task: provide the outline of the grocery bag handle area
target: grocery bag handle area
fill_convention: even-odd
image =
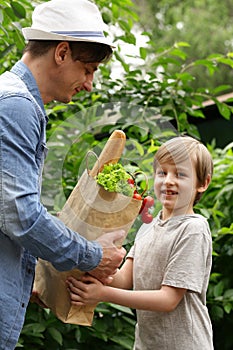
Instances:
[[[86,164],[86,168],[89,176],[90,174],[91,169],[89,167],[89,160],[91,155],[95,157],[98,164],[98,167],[97,176],[100,170],[100,165],[98,155],[93,151],[89,150],[86,155],[85,158]]]

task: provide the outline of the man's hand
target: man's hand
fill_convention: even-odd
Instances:
[[[102,259],[97,267],[94,270],[87,272],[91,275],[99,279],[102,283],[107,284],[111,282],[111,276],[117,272],[117,269],[121,264],[123,260],[126,253],[125,249],[121,247],[117,248],[116,242],[122,242],[126,233],[122,230],[107,233],[97,238],[96,241],[102,246],[103,250],[103,254]]]

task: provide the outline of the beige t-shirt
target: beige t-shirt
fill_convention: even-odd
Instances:
[[[162,284],[188,290],[184,297],[175,310],[168,313],[137,310],[137,323],[135,333],[134,350],[213,350],[212,328],[206,305],[206,296],[212,260],[212,243],[210,230],[206,219],[199,214],[174,217],[166,221],[161,221],[158,215],[150,225],[143,224],[136,237],[134,245],[127,256],[134,258],[134,290],[159,290]]]

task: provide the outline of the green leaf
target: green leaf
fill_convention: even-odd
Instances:
[[[117,51],[115,51],[114,54],[116,58],[120,63],[121,61],[121,63],[127,73],[128,72],[130,71],[129,65],[128,65]]]
[[[182,72],[184,73],[178,73],[175,75],[178,77],[176,78],[185,82],[194,80],[194,77],[190,74],[186,72]]]
[[[127,21],[119,20],[118,23],[123,30],[128,33],[130,33],[131,29],[131,27]]]
[[[226,290],[224,294],[224,298],[230,299],[233,300],[233,289],[229,289],[227,290]]]
[[[222,295],[223,293],[224,284],[223,281],[220,281],[214,288],[214,296],[217,297]]]
[[[217,94],[224,92],[222,91],[226,91],[232,88],[230,85],[221,85],[216,87],[215,87],[212,92],[213,95],[219,95]]]
[[[216,71],[217,67],[216,63],[212,61],[208,60],[200,59],[202,60],[197,60],[193,63],[195,67],[196,66],[197,66],[201,65],[207,67],[209,71],[210,75],[211,75]]]
[[[216,319],[222,319],[224,315],[224,311],[223,310],[220,306],[216,305],[214,305],[211,309],[213,316]]]
[[[134,342],[133,339],[128,338],[130,337],[119,335],[118,337],[117,335],[110,338],[113,342],[114,342],[120,345],[121,347],[121,349],[125,349],[132,350],[133,342]]]
[[[63,343],[63,337],[61,333],[62,332],[60,332],[55,328],[53,327],[49,327],[48,330],[48,332],[55,341],[60,345],[64,344]]]
[[[228,304],[224,305],[224,310],[227,314],[231,314],[229,313],[231,312],[233,308],[231,304],[230,303],[226,303]]]
[[[231,111],[228,105],[224,103],[217,103],[217,106],[220,113],[225,119],[230,120],[231,115]]]
[[[45,326],[42,324],[36,322],[34,323],[29,323],[25,325],[22,332],[29,335],[29,334],[34,337],[44,338],[43,337],[42,333],[45,331]]]
[[[109,303],[108,303],[111,307],[117,310],[130,315],[134,315],[134,314],[130,308],[123,306],[115,304]]]
[[[185,60],[187,58],[187,54],[184,52],[176,48],[174,50],[173,48],[170,52],[170,54],[178,57],[182,59],[183,60]]]
[[[10,7],[6,7],[4,11],[5,11],[5,15],[6,13],[8,17],[9,16],[10,19],[14,21],[15,19],[15,15],[13,9]]]
[[[147,56],[147,52],[148,52],[146,48],[142,47],[141,46],[139,50],[140,54],[140,57],[145,60]]]
[[[222,58],[218,59],[218,63],[219,62],[223,64],[227,64],[226,65],[231,67],[232,69],[233,67],[233,60],[229,58]]]
[[[218,232],[219,235],[226,235],[231,234],[232,236],[233,232],[233,229],[231,229],[227,227],[221,227],[221,228]]]
[[[190,47],[190,44],[186,42],[177,42],[176,44],[175,42],[175,47]]]
[[[14,1],[10,1],[12,2],[10,3],[14,13],[17,16],[15,17],[21,18],[25,18],[26,16],[26,11],[24,7],[18,2]]]

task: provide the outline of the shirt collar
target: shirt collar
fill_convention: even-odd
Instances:
[[[28,89],[39,105],[44,113],[46,117],[46,119],[48,118],[46,114],[43,102],[35,79],[32,73],[26,64],[25,64],[21,61],[19,61],[12,67],[11,72],[12,72],[18,76],[19,76],[22,81],[24,82]]]

